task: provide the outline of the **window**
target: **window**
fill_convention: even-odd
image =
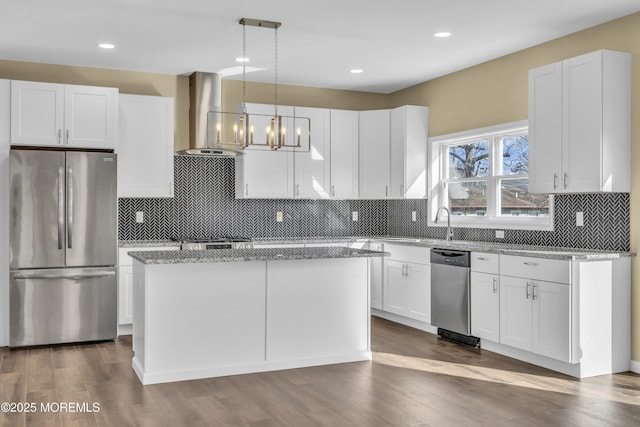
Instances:
[[[493,228],[552,229],[552,198],[545,194],[532,194],[528,192],[528,129],[526,121],[509,124],[438,137],[430,139],[433,170],[431,174],[431,224],[438,208],[445,205],[450,211],[452,224],[458,226]]]

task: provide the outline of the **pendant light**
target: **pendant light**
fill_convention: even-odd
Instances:
[[[239,112],[235,113],[210,111],[208,119],[210,123],[215,122],[216,145],[225,146],[232,145],[235,149],[246,150],[296,151],[301,152],[306,152],[310,151],[311,142],[310,119],[306,117],[280,115],[278,109],[278,29],[282,24],[278,22],[243,18],[238,21],[243,30],[242,65],[242,102]],[[274,110],[273,115],[251,113],[247,112],[246,93],[246,25],[274,30]],[[263,135],[260,129],[266,129]],[[289,131],[294,128],[294,132]]]

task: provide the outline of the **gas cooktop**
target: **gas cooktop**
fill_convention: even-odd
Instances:
[[[253,244],[250,238],[231,236],[214,236],[212,237],[186,238],[172,238],[171,240],[181,243],[181,250],[194,250],[217,249],[248,249],[253,248]]]

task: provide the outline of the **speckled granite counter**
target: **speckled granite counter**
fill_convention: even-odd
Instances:
[[[156,251],[134,251],[127,253],[133,258],[144,264],[169,264],[192,263],[232,262],[253,261],[296,260],[326,259],[337,258],[355,258],[385,256],[385,252],[374,251],[341,247],[322,247],[320,248],[285,248],[241,249],[233,250],[229,249],[213,250]]]
[[[121,248],[129,248],[152,247],[160,247],[165,246],[172,247],[176,247],[180,245],[179,243],[169,239],[162,239],[158,240],[124,240],[118,241],[118,246]]]
[[[290,237],[263,238],[253,239],[257,247],[263,244],[290,244],[303,245],[335,243],[339,244],[369,241],[425,247],[463,250],[542,258],[571,260],[608,259],[634,256],[632,252],[622,252],[569,248],[508,244],[492,242],[468,241],[449,241],[437,239],[387,236],[372,236],[368,237],[358,236],[328,237]],[[176,246],[176,242],[168,240],[136,240],[119,242],[120,248],[141,247]],[[182,255],[174,254],[167,263],[196,262],[213,262],[226,261],[221,259],[214,261],[209,258],[208,251],[201,251],[201,254]],[[236,251],[232,254],[221,254],[217,257],[223,256],[230,257],[227,261],[236,261],[240,257],[270,256],[265,253],[259,254],[247,252],[242,254]],[[188,261],[180,261],[182,256],[192,259]],[[199,256],[207,257],[201,261],[194,260]],[[265,251],[269,249],[256,248],[256,250]],[[313,257],[312,252],[305,256]],[[345,256],[343,251],[343,255],[335,255],[332,257]],[[281,253],[285,248],[278,249]],[[156,261],[149,262],[160,263]],[[313,248],[305,248],[309,250]]]
[[[373,241],[391,244],[396,244],[435,248],[463,250],[521,256],[528,256],[540,258],[575,260],[598,259],[608,259],[633,256],[632,252],[620,252],[570,248],[509,244],[491,242],[446,240],[436,239],[389,236],[376,236],[360,237],[329,237],[307,238],[290,238],[256,239],[256,244],[302,244],[325,243],[348,243],[362,241]]]

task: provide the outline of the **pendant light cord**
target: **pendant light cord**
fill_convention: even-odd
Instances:
[[[275,115],[278,116],[278,30],[277,26],[274,30],[275,36],[274,60],[275,64],[274,68],[275,80],[274,88],[275,96]]]
[[[243,84],[242,89],[243,93],[242,106],[242,110],[243,114],[246,114],[246,63],[247,59],[246,52],[246,24],[243,22],[242,27],[243,31],[242,62],[242,73],[243,77],[242,78]]]

